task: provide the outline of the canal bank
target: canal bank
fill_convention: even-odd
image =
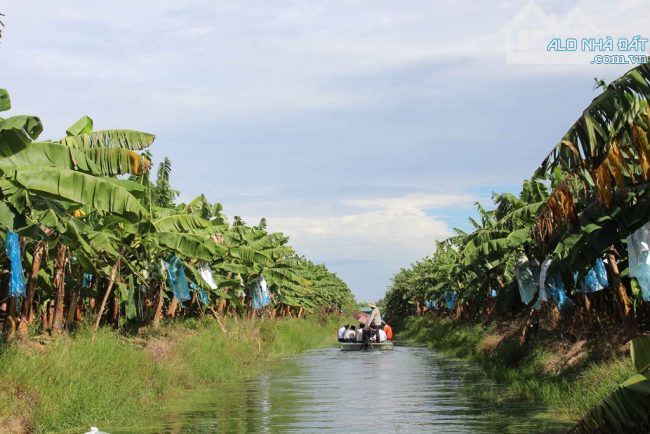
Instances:
[[[188,320],[136,336],[123,336],[107,328],[101,330],[93,342],[89,330],[82,329],[72,336],[55,339],[39,338],[5,344],[0,351],[0,364],[3,368],[3,386],[0,390],[0,404],[5,410],[0,420],[0,432],[83,432],[91,426],[126,426],[164,411],[166,402],[187,390],[217,387],[257,375],[268,361],[314,348],[335,344],[334,331],[339,321],[336,317],[311,317],[306,319],[288,319],[268,321],[225,318],[220,326],[214,319]]]
[[[564,338],[555,333],[546,335],[542,333],[524,344],[520,343],[521,321],[516,319],[487,324],[451,320],[449,317],[426,316],[405,319],[399,338],[404,342],[410,342],[441,351],[445,354],[474,362],[481,366],[487,375],[503,387],[497,394],[488,395],[483,398],[505,406],[524,400],[542,405],[558,419],[577,420],[635,372],[628,355],[627,340],[614,331],[606,332],[579,339]]]

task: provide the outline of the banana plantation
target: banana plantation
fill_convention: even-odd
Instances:
[[[44,128],[38,117],[22,115],[0,119],[0,221],[5,247],[0,301],[4,334],[9,337],[39,332],[57,334],[69,332],[83,323],[93,324],[95,330],[103,322],[121,328],[158,327],[165,319],[193,316],[249,315],[282,316],[300,316],[313,311],[338,312],[354,302],[350,290],[335,274],[297,254],[288,244],[288,236],[267,231],[264,218],[255,226],[249,226],[236,216],[230,223],[218,203],[212,204],[202,195],[187,203],[176,203],[177,192],[171,188],[169,181],[171,163],[166,159],[161,163],[155,182],[150,177],[152,155],[148,150],[156,137],[151,134],[129,130],[94,131],[92,119],[84,117],[71,126],[60,140],[38,140]],[[10,99],[6,90],[0,88],[0,111],[10,110]]]
[[[488,210],[477,203],[478,219],[470,219],[473,230],[468,232],[457,229],[452,237],[437,243],[432,255],[395,274],[385,300],[385,309],[392,318],[432,313],[437,317],[485,324],[518,323],[518,340],[523,347],[542,330],[565,341],[576,341],[599,335],[609,340],[617,334],[631,340],[631,354],[637,372],[581,421],[575,432],[622,432],[648,425],[650,386],[650,340],[646,334],[650,329],[650,65],[644,64],[629,71],[603,89],[545,158],[530,179],[525,180],[519,194],[493,194],[494,208]]]
[[[577,321],[586,326],[593,321],[608,321],[648,329],[647,315],[650,290],[648,267],[650,207],[650,66],[646,64],[633,69],[604,88],[546,157],[530,179],[525,180],[519,194],[493,194],[494,209],[488,210],[477,204],[479,218],[469,220],[474,230],[469,233],[455,228],[455,236],[436,243],[435,253],[396,274],[385,301],[387,310],[394,315],[414,314],[429,310],[443,310],[458,316],[484,319],[497,315],[509,315],[522,311],[539,313],[555,320]]]

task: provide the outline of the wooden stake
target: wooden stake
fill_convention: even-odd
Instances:
[[[120,262],[119,256],[111,271],[110,279],[99,309],[97,313],[97,316],[94,324],[92,337],[90,342],[94,342],[95,337],[100,323],[103,312],[107,302],[109,296],[115,281]]]
[[[225,327],[216,311],[215,311],[213,307],[210,307],[210,308],[222,331],[223,332],[227,334],[228,333]]]

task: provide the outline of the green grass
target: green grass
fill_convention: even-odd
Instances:
[[[58,431],[67,427],[88,427],[100,420],[117,420],[127,417],[132,417],[141,405],[155,405],[154,399],[164,389],[169,373],[162,367],[152,363],[144,351],[120,341],[117,335],[106,330],[101,330],[92,344],[88,333],[82,333],[73,339],[59,339],[49,344],[43,350],[17,345],[4,346],[0,354],[0,364],[3,368],[3,393],[0,397],[2,408],[10,407],[12,416],[22,415],[27,423],[39,431]]]
[[[63,337],[42,345],[35,342],[6,344],[0,348],[0,365],[3,371],[3,385],[0,389],[0,405],[5,416],[0,416],[0,431],[78,432],[91,426],[124,426],[155,414],[163,409],[163,399],[184,390],[217,385],[243,378],[258,371],[264,361],[296,353],[311,348],[333,345],[336,327],[333,319],[314,317],[307,319],[291,319],[275,321],[246,321],[233,318],[225,321],[226,334],[213,320],[190,321],[168,326],[143,338],[126,338],[108,329],[101,329],[93,343],[87,330],[80,331],[71,337]]]
[[[559,355],[553,352],[550,340],[540,339],[526,345],[520,345],[516,335],[505,338],[497,345],[486,351],[483,345],[487,336],[495,332],[493,327],[467,323],[459,323],[446,319],[434,319],[429,317],[407,319],[404,331],[399,335],[400,339],[425,345],[451,356],[471,360],[478,363],[492,379],[505,386],[505,394],[501,391],[483,399],[488,399],[507,404],[508,400],[529,400],[548,407],[559,418],[575,420],[585,414],[587,410],[599,402],[622,382],[635,372],[629,359],[613,358],[602,360],[589,354],[586,359],[568,369],[557,372],[550,372],[543,368]]]
[[[594,363],[581,372],[577,378],[570,384],[569,393],[561,397],[559,401],[564,405],[573,409],[575,415],[582,416],[590,409],[600,402],[603,398],[613,391],[618,385],[626,380],[636,372],[632,364],[627,358],[623,360],[614,360],[606,362]]]

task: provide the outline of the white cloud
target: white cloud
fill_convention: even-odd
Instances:
[[[404,196],[389,198],[357,199],[353,199],[345,200],[343,203],[349,206],[378,210],[382,210],[393,215],[423,214],[425,209],[436,208],[442,208],[460,205],[466,205],[469,201],[476,200],[473,196],[458,194],[442,194],[420,193],[412,193]]]
[[[431,215],[428,211],[464,207],[468,207],[476,201],[476,197],[469,195],[452,195],[421,193],[414,193],[402,196],[385,198],[346,199],[340,201],[339,211],[326,215],[311,213],[309,209],[301,205],[296,209],[289,209],[290,214],[266,214],[270,229],[276,231],[281,231],[291,236],[291,242],[300,252],[326,261],[341,258],[379,262],[389,264],[396,269],[433,251],[435,241],[448,237],[452,233],[446,222]],[[259,216],[246,218],[251,221],[257,221]]]

